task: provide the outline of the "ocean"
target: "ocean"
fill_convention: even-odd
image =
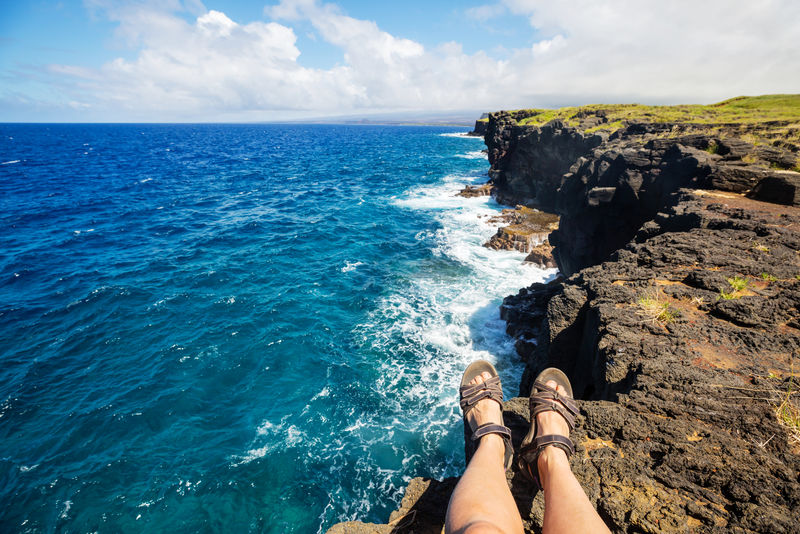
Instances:
[[[456,197],[462,186],[487,181],[483,140],[462,135],[463,129],[435,127],[306,125],[24,125],[0,124],[0,532],[322,532],[336,522],[353,519],[382,523],[399,503],[407,480],[415,476],[452,477],[464,470],[463,441],[457,390],[463,368],[481,357],[497,364],[507,397],[516,395],[522,368],[497,310],[503,296],[555,274],[522,262],[524,254],[481,247],[496,230],[486,219],[503,208],[490,199]]]

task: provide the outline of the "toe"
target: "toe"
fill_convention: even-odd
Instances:
[[[553,380],[546,381],[546,385],[550,387],[555,389],[559,394],[563,395],[567,395],[567,391],[565,387],[564,386],[557,383],[557,382]]]
[[[470,384],[478,384],[484,382],[489,379],[491,378],[491,374],[485,371],[480,374],[475,376],[470,382]]]

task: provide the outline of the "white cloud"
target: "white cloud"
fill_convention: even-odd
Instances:
[[[291,28],[274,22],[238,24],[220,12],[211,10],[201,15],[192,24],[175,15],[148,7],[141,7],[122,12],[121,35],[141,43],[141,49],[133,62],[118,58],[102,67],[99,73],[88,73],[55,66],[54,71],[75,75],[80,78],[79,89],[95,96],[99,106],[108,105],[120,106],[130,114],[137,114],[151,120],[173,120],[243,112],[291,109],[331,109],[353,99],[360,91],[347,80],[347,68],[336,68],[325,71],[304,68],[296,62],[300,52],[296,46],[296,36]]]
[[[197,0],[189,8],[177,0],[156,3],[150,0],[120,6],[92,0],[107,16],[119,23],[118,36],[137,51],[132,59],[117,58],[98,69],[74,66],[51,66],[52,73],[72,82],[65,101],[91,102],[96,112],[132,120],[265,120],[295,113],[317,115],[367,111],[487,109],[594,101],[709,102],[740,94],[796,92],[800,84],[800,49],[797,45],[800,3],[791,0],[709,1],[572,1],[506,0],[502,4],[479,6],[473,15],[487,17],[506,10],[530,20],[531,46],[513,51],[506,60],[495,59],[485,52],[465,54],[459,43],[449,42],[430,48],[382,30],[376,22],[348,17],[338,6],[314,0],[285,0],[264,10],[271,22],[238,23],[220,11],[207,11]],[[328,69],[305,68],[292,23],[308,21],[320,39],[342,50],[343,63]],[[180,14],[196,13],[189,21]]]
[[[502,4],[486,4],[469,8],[465,12],[468,17],[480,21],[484,21],[495,18],[505,13],[506,9]]]
[[[800,30],[800,3],[789,0],[732,1],[714,0],[699,2],[692,0],[651,1],[623,0],[600,2],[593,0],[571,0],[567,2],[532,0],[505,0],[505,4],[512,12],[529,17],[530,23],[547,38],[533,47],[536,52],[547,50],[548,54],[534,54],[536,60],[528,79],[544,93],[555,92],[597,95],[597,99],[624,98],[708,101],[736,95],[772,92],[796,92],[800,86],[800,48],[796,45]]]

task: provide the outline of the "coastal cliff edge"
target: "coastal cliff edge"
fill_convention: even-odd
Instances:
[[[548,236],[561,276],[547,284],[534,284],[504,299],[500,312],[525,367],[518,396],[504,403],[504,416],[517,449],[530,424],[526,397],[534,376],[545,367],[557,366],[569,374],[582,413],[572,437],[577,449],[571,460],[573,471],[612,532],[794,532],[800,522],[800,439],[798,403],[800,323],[800,113],[786,110],[786,99],[800,108],[800,94],[733,100],[718,104],[718,112],[689,109],[690,121],[665,107],[662,116],[645,116],[652,111],[613,106],[491,113],[482,127],[491,167],[486,188],[499,202],[559,215],[559,224]],[[400,507],[384,525],[350,522],[333,525],[329,533],[441,532],[447,503],[457,478],[438,480],[415,478],[410,483]],[[514,469],[507,476],[528,533],[541,531],[544,497]],[[761,107],[768,110],[756,116],[737,112]],[[768,108],[779,100],[785,112],[777,115]]]

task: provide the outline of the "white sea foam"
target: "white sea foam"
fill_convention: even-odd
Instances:
[[[340,269],[342,273],[346,273],[355,270],[358,266],[363,265],[363,263],[359,261],[352,262],[348,261],[346,261],[344,266]]]
[[[452,133],[443,133],[439,135],[443,137],[454,137],[461,138],[476,139],[483,140],[483,137],[470,135],[466,132],[454,132]]]
[[[386,355],[381,364],[382,369],[375,390],[388,392],[385,401],[396,409],[398,421],[389,426],[425,437],[427,452],[439,450],[442,441],[452,429],[458,427],[457,389],[463,369],[475,359],[485,359],[495,363],[501,376],[507,397],[516,396],[523,366],[514,350],[514,340],[505,334],[505,322],[499,318],[499,305],[503,297],[537,281],[544,281],[555,274],[555,269],[545,270],[523,262],[524,254],[514,251],[495,251],[482,246],[500,225],[487,225],[487,219],[503,208],[488,197],[464,198],[456,195],[467,178],[448,175],[437,185],[412,189],[403,197],[395,200],[395,204],[410,209],[431,212],[440,224],[439,230],[418,233],[417,239],[430,243],[432,253],[443,261],[420,272],[382,299],[369,321],[358,328],[361,340],[367,346]],[[425,411],[410,412],[407,399],[414,399],[428,407]],[[456,474],[456,465],[441,466],[442,471],[431,475],[442,476]]]
[[[464,159],[486,159],[488,155],[481,150],[474,150],[476,151],[471,151],[464,154],[459,154],[455,156]]]
[[[20,163],[21,160],[10,160],[12,161],[7,161],[0,163],[0,165],[8,165],[13,164]]]
[[[72,505],[72,501],[71,500],[67,500],[63,502],[64,506],[63,509],[59,515],[59,519],[67,519],[68,515],[68,513]]]
[[[415,265],[412,273],[388,291],[365,321],[354,328],[354,337],[365,353],[382,355],[367,362],[378,367],[370,392],[380,400],[378,413],[348,406],[348,424],[335,439],[316,444],[314,437],[302,447],[320,447],[334,470],[353,460],[346,450],[357,442],[365,448],[355,463],[361,500],[347,503],[345,512],[337,520],[364,516],[375,505],[375,497],[399,499],[404,485],[420,468],[431,477],[455,476],[464,467],[460,446],[460,413],[457,402],[458,385],[465,366],[477,359],[486,359],[497,365],[507,398],[516,396],[523,366],[514,350],[514,340],[505,334],[505,324],[498,315],[502,298],[535,281],[544,281],[555,273],[523,262],[524,254],[513,251],[494,251],[481,246],[498,228],[486,222],[502,208],[488,197],[465,198],[455,195],[469,179],[463,176],[446,176],[439,184],[414,188],[392,202],[400,208],[430,213],[439,223],[439,229],[419,232],[416,238],[430,247],[432,257]],[[239,462],[268,453],[255,446]],[[340,502],[324,512],[323,517],[342,507]],[[270,435],[281,434],[270,427]]]
[[[253,444],[254,446],[257,442],[263,442],[263,437],[270,437],[267,443],[260,447],[255,447],[248,450],[242,455],[232,457],[232,466],[236,467],[247,464],[253,461],[264,457],[274,451],[284,449],[288,447],[295,447],[307,440],[306,434],[295,425],[288,424],[287,420],[289,416],[284,416],[277,425],[267,420],[262,421],[257,430],[257,437]],[[281,439],[274,439],[277,437]]]

